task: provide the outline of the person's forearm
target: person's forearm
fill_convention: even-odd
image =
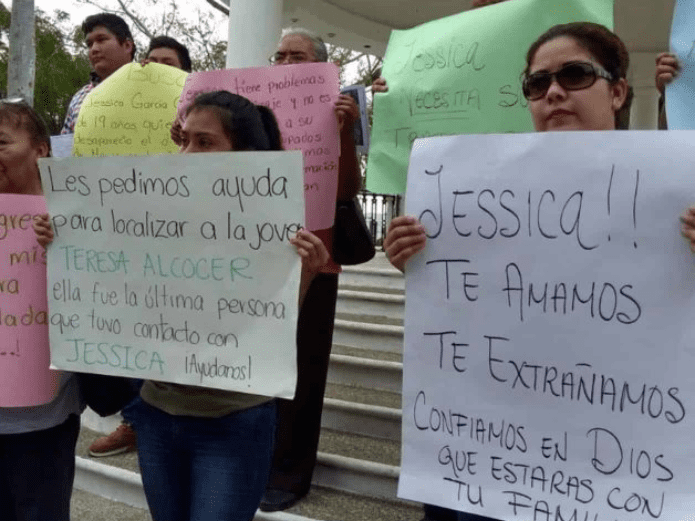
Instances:
[[[303,267],[301,273],[299,296],[299,309],[301,309],[305,297],[312,282],[316,275],[316,273],[307,271]]]
[[[666,113],[665,98],[665,94],[661,94],[658,101],[658,130],[667,130],[668,128]]]

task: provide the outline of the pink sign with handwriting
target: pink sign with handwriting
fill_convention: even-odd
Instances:
[[[198,93],[219,90],[225,90],[244,96],[256,104],[268,106],[275,113],[282,135],[283,148],[287,150],[302,150],[304,161],[305,208],[305,224],[309,230],[329,229],[334,221],[340,147],[337,123],[333,105],[339,94],[339,70],[333,63],[309,63],[296,65],[210,71],[190,74],[187,78],[178,107],[179,116],[182,121],[186,109]]]
[[[25,196],[0,194],[0,407],[18,407],[39,405],[51,401],[55,395],[58,387],[58,372],[49,370],[50,361],[48,333],[47,296],[47,279],[45,250],[37,243],[32,226],[34,216],[46,212],[44,196]]]

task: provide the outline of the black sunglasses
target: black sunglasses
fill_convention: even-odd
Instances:
[[[523,92],[526,99],[533,101],[540,99],[545,96],[554,79],[564,90],[581,90],[591,87],[599,77],[613,82],[613,76],[604,69],[591,63],[585,62],[574,62],[566,64],[558,70],[553,73],[547,72],[537,72],[524,77],[522,84]]]

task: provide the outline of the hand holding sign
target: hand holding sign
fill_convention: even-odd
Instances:
[[[681,68],[677,56],[671,53],[660,53],[656,59],[655,83],[658,91],[663,94],[667,85],[671,83],[678,75]]]
[[[682,225],[682,229],[681,234],[690,242],[690,246],[691,250],[695,253],[695,207],[690,207],[684,214],[681,218]]]
[[[53,241],[54,235],[48,214],[35,215],[33,226],[38,244],[45,248]]]
[[[390,223],[383,247],[387,257],[392,265],[404,273],[406,262],[414,255],[424,249],[426,242],[426,231],[424,226],[419,223],[417,219],[411,216],[400,216],[393,219]]]

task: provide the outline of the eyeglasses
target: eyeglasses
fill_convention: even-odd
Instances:
[[[615,78],[604,69],[591,63],[585,62],[574,62],[565,65],[553,73],[547,72],[540,72],[531,74],[525,77],[522,83],[523,93],[526,99],[533,101],[543,98],[554,80],[565,90],[582,90],[590,87],[596,82],[599,77],[611,81]]]
[[[270,64],[274,65],[281,64],[295,64],[304,63],[312,61],[306,53],[302,52],[291,52],[287,53],[283,52],[277,52],[272,55],[268,59]]]

